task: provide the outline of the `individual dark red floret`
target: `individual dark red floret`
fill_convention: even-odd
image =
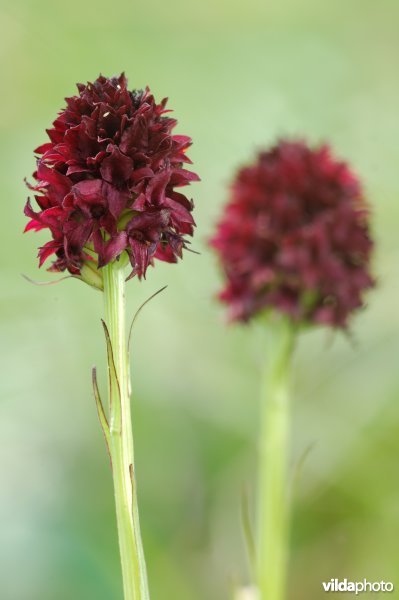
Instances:
[[[66,108],[60,112],[51,129],[47,130],[50,141],[36,149],[38,170],[34,173],[35,185],[27,185],[34,191],[39,210],[35,212],[29,199],[24,211],[30,220],[25,230],[49,229],[52,239],[39,249],[39,266],[54,253],[56,258],[49,270],[67,271],[79,277],[83,264],[95,260],[100,268],[127,251],[132,267],[132,275],[144,276],[154,258],[175,263],[188,243],[186,236],[192,236],[195,224],[192,216],[193,202],[177,189],[199,179],[197,175],[184,168],[184,163],[192,163],[185,153],[191,144],[189,136],[171,135],[177,121],[167,116],[166,99],[157,104],[148,88],[144,91],[128,91],[126,78],[123,74],[117,78],[110,79],[100,76],[94,83],[78,84],[79,95],[66,99]]]
[[[217,253],[226,278],[226,284],[220,295],[221,301],[228,305],[230,320],[247,321],[267,308],[273,308],[288,315],[296,322],[321,323],[344,328],[352,311],[363,305],[362,292],[374,284],[369,269],[370,254],[373,246],[368,227],[368,211],[359,182],[346,164],[334,158],[328,145],[311,148],[301,141],[283,140],[269,150],[260,152],[254,163],[239,170],[231,188],[231,195],[211,243]]]

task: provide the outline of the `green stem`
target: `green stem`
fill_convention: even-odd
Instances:
[[[109,446],[112,465],[118,534],[122,571],[124,595],[125,600],[149,600],[149,595],[145,562],[140,530],[134,467],[134,458],[130,398],[130,381],[128,351],[126,336],[125,303],[125,269],[122,261],[109,264],[103,268],[105,312],[105,319],[109,334],[111,344],[116,377],[117,398],[113,397],[112,388],[115,383],[110,381],[109,423],[110,427]],[[112,368],[109,364],[110,380],[112,377]]]
[[[263,378],[261,404],[259,458],[259,539],[258,582],[261,600],[284,600],[285,596],[289,538],[288,478],[287,473],[289,445],[289,386],[291,362],[294,338],[294,327],[285,317],[271,323],[269,334],[269,344]]]

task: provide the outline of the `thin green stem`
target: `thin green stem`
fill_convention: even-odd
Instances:
[[[107,358],[114,363],[109,365],[110,388],[109,407],[109,424],[110,428],[109,445],[113,474],[115,501],[124,594],[125,600],[149,600],[149,595],[145,561],[140,530],[134,466],[133,436],[131,418],[129,361],[126,335],[125,304],[125,270],[122,261],[110,263],[103,268],[105,313],[105,319],[108,330],[112,354]]]
[[[285,596],[288,555],[289,535],[288,482],[287,470],[289,446],[289,387],[291,360],[294,340],[293,325],[286,318],[280,318],[270,324],[268,339],[269,343],[262,384],[259,453],[259,504],[258,508],[259,532],[258,580],[261,600],[284,600]]]

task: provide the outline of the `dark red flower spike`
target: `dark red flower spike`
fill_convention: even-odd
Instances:
[[[199,179],[197,175],[185,169],[183,164],[191,162],[185,153],[191,144],[191,138],[172,134],[176,120],[166,116],[166,98],[158,105],[148,88],[144,91],[128,91],[126,76],[110,79],[100,76],[94,83],[78,84],[79,95],[66,99],[66,108],[60,112],[51,129],[47,131],[50,141],[36,149],[38,156],[37,170],[33,176],[37,183],[28,186],[34,191],[39,210],[34,212],[29,199],[24,211],[30,220],[25,230],[49,229],[52,239],[39,249],[40,267],[49,256],[55,254],[56,258],[49,270],[58,271],[68,270],[73,275],[80,276],[84,265],[95,260],[100,268],[127,251],[132,267],[132,275],[145,276],[146,270],[155,258],[175,263],[188,243],[186,236],[192,236],[195,224],[192,216],[193,202],[177,189]]]
[[[267,308],[274,308],[287,314],[296,322],[323,323],[338,327],[345,327],[350,313],[363,305],[362,292],[374,284],[368,268],[373,244],[369,235],[368,212],[359,182],[346,163],[334,158],[328,145],[310,149],[304,142],[283,140],[269,150],[260,153],[254,163],[240,170],[232,184],[230,197],[211,243],[218,254],[226,279],[226,284],[219,297],[229,308],[229,315],[232,320],[246,321]]]

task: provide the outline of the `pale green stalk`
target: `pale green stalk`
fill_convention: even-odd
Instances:
[[[108,346],[109,376],[109,435],[107,441],[112,464],[117,523],[123,582],[124,596],[125,600],[149,600],[149,595],[145,561],[140,530],[134,464],[133,438],[131,416],[130,393],[129,355],[127,343],[125,312],[125,284],[126,272],[122,259],[109,264],[102,269],[104,286],[105,322],[109,333]]]
[[[293,327],[287,318],[280,318],[271,322],[268,331],[268,346],[262,383],[260,425],[259,458],[258,518],[259,526],[258,583],[261,600],[285,600],[286,586],[289,540],[288,467],[290,411],[289,392],[290,371],[294,337]]]

